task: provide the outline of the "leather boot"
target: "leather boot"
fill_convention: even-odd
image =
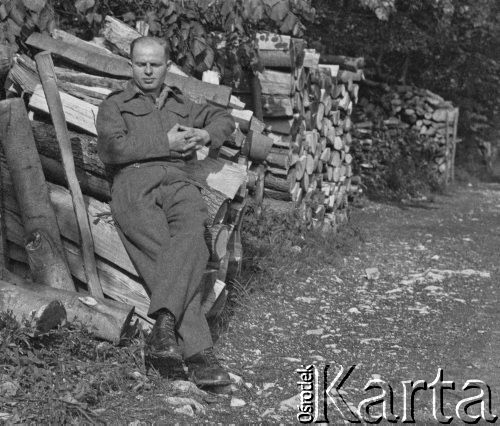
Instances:
[[[177,343],[175,332],[175,317],[168,310],[164,309],[159,312],[151,333],[146,342],[145,349],[145,364],[147,368],[152,367],[158,371],[162,377],[171,378],[178,378],[184,375],[182,356],[180,349]]]
[[[191,379],[198,387],[203,387],[226,386],[232,384],[229,375],[220,364],[213,351],[212,346],[192,356],[185,360],[188,369],[188,373]]]

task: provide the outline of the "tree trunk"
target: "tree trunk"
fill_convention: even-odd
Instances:
[[[42,230],[49,236],[59,254],[60,258],[64,260],[64,253],[55,213],[51,204],[45,181],[28,118],[22,99],[13,99],[0,102],[0,125],[2,125],[2,139],[4,150],[13,184],[13,192],[18,203],[25,231],[25,235],[29,235],[36,230]],[[66,290],[75,290],[68,267],[65,262],[60,265],[61,271],[65,271],[66,278],[57,283],[63,283]]]
[[[31,291],[11,284],[0,279],[0,312],[12,311],[15,319],[21,323],[25,320],[33,320],[35,328],[39,333],[44,333],[63,324],[67,316],[66,310],[61,302],[52,296],[45,296],[35,291]]]
[[[124,338],[133,337],[136,333],[137,324],[132,324],[132,318],[135,307],[108,299],[95,299],[87,294],[67,291],[39,285],[28,281],[16,276],[8,271],[3,271],[3,279],[13,283],[15,288],[22,292],[26,292],[42,299],[53,300],[58,300],[63,306],[67,314],[67,321],[78,321],[85,325],[94,336],[111,342],[117,344]],[[3,281],[0,281],[1,288]]]

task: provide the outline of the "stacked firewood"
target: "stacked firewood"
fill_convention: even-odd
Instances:
[[[55,63],[52,70],[57,86],[52,95],[60,97],[69,134],[77,178],[84,196],[99,283],[105,296],[134,307],[137,315],[146,321],[149,297],[120,240],[110,213],[110,188],[103,165],[97,156],[95,120],[99,105],[112,91],[121,89],[132,74],[127,56],[131,41],[142,34],[112,18],[106,18],[104,39],[92,44],[56,28],[50,35],[34,32],[24,41],[33,53],[42,51],[49,52]],[[16,143],[16,128],[23,129],[24,140],[31,141],[47,183],[50,200],[55,214],[62,241],[62,247],[71,275],[84,287],[91,289],[79,233],[77,212],[73,209],[73,191],[69,191],[54,112],[49,110],[50,98],[40,73],[41,54],[35,56],[36,61],[25,54],[16,54],[4,85],[9,98],[23,96],[28,103],[29,119],[22,121],[22,109],[10,99],[1,102],[3,145]],[[188,175],[202,187],[202,194],[209,211],[210,225],[205,235],[211,256],[204,278],[204,306],[207,316],[215,316],[220,310],[227,294],[225,283],[235,278],[241,267],[242,257],[240,229],[247,204],[247,165],[216,158],[216,153],[204,149],[199,152],[198,161],[185,167]],[[20,201],[19,170],[15,155],[5,155],[1,163],[4,199],[6,254],[11,269],[19,275],[34,277],[33,266],[25,241],[27,230]],[[166,82],[180,88],[188,97],[197,102],[211,102],[231,110],[233,116],[237,116],[243,104],[231,95],[231,88],[202,81],[185,75],[174,64],[170,64]],[[42,234],[38,240],[43,241],[46,236]]]
[[[361,174],[371,174],[379,172],[381,165],[376,158],[384,156],[379,152],[387,149],[385,141],[396,138],[399,133],[410,132],[414,134],[415,143],[431,157],[427,159],[435,179],[439,182],[446,184],[453,180],[454,170],[454,161],[457,141],[458,109],[450,102],[445,100],[440,96],[426,89],[422,89],[410,86],[396,86],[391,88],[386,87],[387,93],[370,96],[370,101],[364,96],[360,101],[361,108],[357,108],[354,134],[356,146],[356,160],[360,168]]]
[[[296,202],[303,218],[317,228],[335,226],[347,220],[348,195],[352,173],[352,156],[350,152],[353,105],[357,102],[359,86],[356,82],[362,78],[363,58],[327,57],[329,64],[320,64],[320,54],[312,49],[306,49],[304,40],[272,34],[259,34],[258,39],[260,59],[266,68],[264,72],[258,74],[262,96],[262,108],[265,124],[274,145],[266,159],[267,171],[264,182],[266,197]]]

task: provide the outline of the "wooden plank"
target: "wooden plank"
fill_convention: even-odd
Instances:
[[[97,136],[97,131],[95,126],[95,122],[97,115],[98,107],[75,97],[59,91],[61,99],[66,122],[84,131]],[[49,114],[49,109],[42,86],[38,85],[35,89],[29,103],[29,107],[37,111],[40,111]]]
[[[217,85],[200,81],[191,77],[187,77],[169,72],[168,72],[165,79],[165,83],[179,88],[186,96],[195,102],[201,103],[205,103],[206,101],[210,101],[224,107],[229,105],[232,90],[230,87],[222,85]]]
[[[46,34],[36,33],[32,33],[26,41],[26,44],[40,50],[48,51],[55,55],[87,69],[112,76],[128,78],[133,74],[128,60],[120,57],[116,55],[112,56],[106,54],[102,54],[85,49],[60,40],[55,40]]]
[[[80,186],[76,176],[75,166],[70,139],[67,127],[62,103],[57,85],[57,81],[50,52],[41,52],[35,57],[40,77],[54,126],[60,150],[65,174],[71,194],[72,203],[77,221],[77,228],[79,235],[79,241],[83,256],[86,279],[90,291],[93,296],[100,298],[104,297],[97,272],[94,255],[94,243],[90,229],[89,220]]]
[[[78,37],[63,30],[56,28],[52,30],[51,34],[54,39],[62,41],[89,51],[95,53],[108,55],[117,59],[122,59],[117,55],[116,55],[108,49],[89,42],[82,39]]]

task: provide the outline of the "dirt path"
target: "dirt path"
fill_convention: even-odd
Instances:
[[[423,207],[400,207],[371,203],[366,208],[354,211],[352,221],[363,230],[364,240],[344,259],[332,258],[332,263],[314,271],[302,267],[295,270],[276,265],[275,282],[252,294],[250,305],[241,309],[232,320],[229,330],[219,343],[219,352],[232,372],[242,377],[246,383],[235,395],[247,404],[240,407],[219,406],[209,411],[203,420],[230,422],[296,422],[296,409],[286,409],[281,402],[299,393],[297,367],[314,363],[318,368],[330,363],[332,373],[340,365],[357,367],[343,386],[344,398],[356,407],[362,399],[379,395],[381,390],[362,391],[369,378],[379,378],[393,386],[395,414],[402,415],[403,387],[401,380],[426,380],[429,385],[442,367],[445,380],[454,380],[456,389],[444,393],[444,414],[456,417],[455,407],[462,398],[478,395],[478,391],[462,391],[462,387],[468,379],[480,379],[491,385],[493,413],[500,414],[500,290],[498,286],[500,241],[500,184],[482,184],[477,187],[460,188]],[[415,403],[416,421],[432,421],[432,391],[421,392]],[[329,407],[329,420],[338,423],[341,419],[335,407]],[[366,268],[377,268],[380,276],[366,279]],[[290,253],[290,264],[299,259],[305,255]]]

